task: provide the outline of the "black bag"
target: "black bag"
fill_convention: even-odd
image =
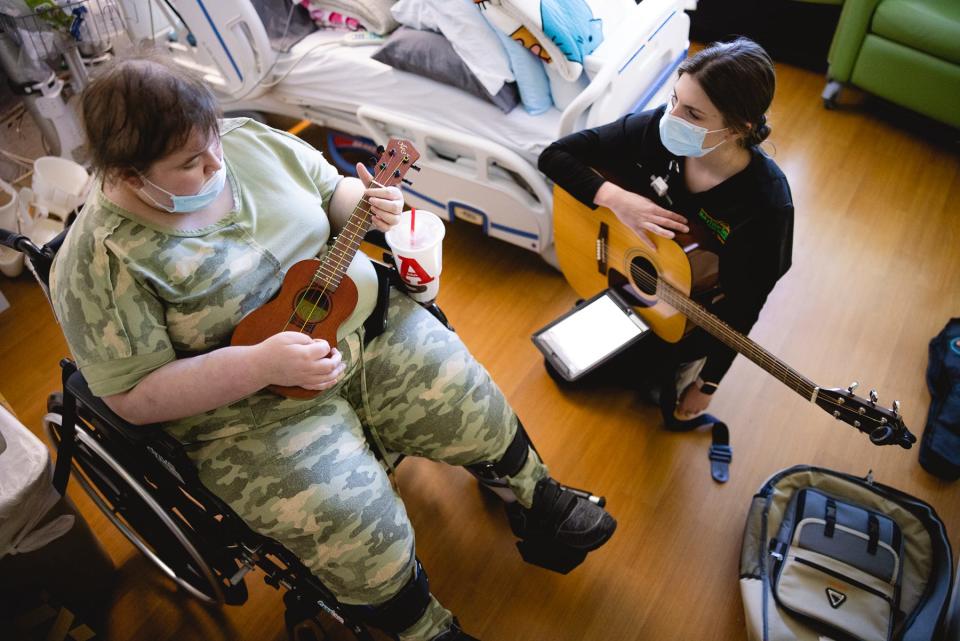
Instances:
[[[947,480],[957,480],[960,476],[960,317],[950,320],[941,332],[930,342],[927,375],[927,384],[932,398],[919,453],[919,461],[922,467],[931,474]]]

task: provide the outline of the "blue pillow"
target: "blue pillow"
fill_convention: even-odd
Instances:
[[[521,44],[491,25],[494,31],[500,39],[509,60],[518,87],[521,103],[526,111],[532,115],[539,115],[553,107],[549,81],[542,61]]]

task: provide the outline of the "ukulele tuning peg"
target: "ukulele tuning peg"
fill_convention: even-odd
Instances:
[[[385,149],[382,145],[378,145],[376,149],[378,154],[382,155],[385,151]]]
[[[409,161],[409,156],[405,154],[403,157],[401,162],[404,164],[408,164],[410,160]]]
[[[848,392],[852,395],[853,394],[855,389],[859,386],[859,382],[857,381],[853,381],[847,388]]]
[[[412,185],[412,181],[409,180],[403,177],[402,182],[403,183],[408,185]]]
[[[396,153],[397,153],[395,149],[390,149],[389,151],[389,155],[392,157],[396,155]]]
[[[380,163],[379,163],[378,167],[382,170],[386,169],[387,166],[386,163],[382,162]]]
[[[871,404],[875,404],[878,400],[878,394],[876,389],[871,389],[869,393],[869,396]]]
[[[393,173],[393,177],[395,178],[399,178],[401,175],[400,171],[399,170],[395,170]]]
[[[894,400],[892,406],[892,410],[895,416],[900,416],[900,401],[898,400]]]
[[[421,169],[420,167],[412,163],[411,168],[412,169],[419,172]]]

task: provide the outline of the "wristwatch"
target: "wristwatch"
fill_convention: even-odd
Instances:
[[[700,392],[707,395],[712,395],[718,388],[720,384],[712,382],[704,381],[698,377],[697,380],[698,387]]]

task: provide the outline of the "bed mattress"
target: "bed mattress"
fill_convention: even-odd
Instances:
[[[505,115],[496,107],[459,89],[407,72],[398,70],[371,58],[378,46],[347,46],[342,44],[342,31],[316,31],[300,41],[290,52],[291,60],[299,60],[272,91],[272,97],[287,103],[324,110],[334,110],[353,117],[361,105],[370,105],[401,113],[430,125],[439,125],[476,136],[500,144],[534,164],[541,151],[558,137],[561,112],[554,108],[543,114],[531,117],[520,105]],[[291,63],[281,63],[277,69],[282,75]]]

